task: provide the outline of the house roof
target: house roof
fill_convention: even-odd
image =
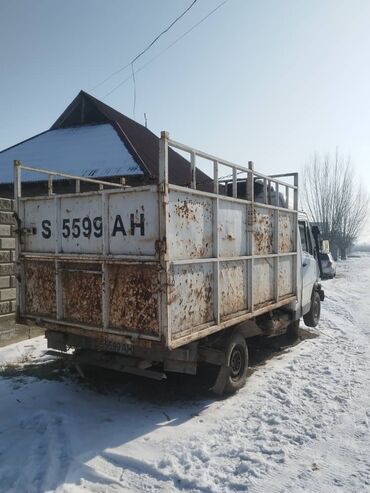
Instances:
[[[51,130],[47,131],[8,149],[0,153],[0,181],[4,183],[11,183],[13,179],[13,161],[18,160],[27,165],[80,176],[98,177],[144,175],[142,170],[117,134],[111,124],[107,123],[97,125],[89,125]],[[45,174],[22,171],[22,182],[47,180]]]
[[[102,152],[109,162],[102,160],[101,164],[96,163],[93,167],[87,164],[90,153],[85,154],[86,159],[83,163],[83,169],[97,169],[95,176],[112,176],[112,174],[102,174],[103,169],[123,168],[114,176],[130,174],[143,174],[154,180],[158,180],[159,170],[159,138],[152,132],[144,126],[138,123],[83,91],[81,91],[55,122],[48,131],[13,147],[0,152],[0,180],[3,181],[2,171],[4,166],[3,162],[7,154],[12,149],[11,155],[21,154],[21,150],[29,148],[31,140],[35,140],[35,144],[42,144],[45,138],[49,141],[43,152],[47,154],[52,151],[49,145],[56,135],[62,135],[62,130],[69,132],[74,132],[76,128],[89,129],[91,137],[97,131],[92,129],[97,128],[107,128],[108,124],[114,129],[116,134],[124,145],[121,149],[126,168],[119,164],[110,165],[110,154],[107,150],[107,146],[101,144]],[[190,162],[170,148],[169,153],[169,182],[186,186],[190,181]],[[199,188],[210,189],[212,185],[211,180],[207,175],[197,168],[197,180],[199,184]],[[73,167],[73,173],[78,174],[81,168]],[[109,138],[114,140],[110,131],[105,131],[107,135],[111,134]],[[29,161],[27,164],[41,165],[41,164]],[[58,170],[67,172],[64,166]],[[64,148],[71,147],[66,141]],[[73,154],[70,158],[66,153],[66,158],[73,160]],[[132,162],[127,156],[127,152],[132,158]],[[21,156],[12,158],[22,160]],[[137,164],[137,173],[133,165]]]

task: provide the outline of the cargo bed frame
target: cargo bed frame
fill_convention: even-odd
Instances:
[[[298,174],[268,176],[255,171],[251,161],[246,168],[172,140],[167,132],[162,132],[160,140],[158,185],[146,185],[132,188],[106,181],[54,172],[14,161],[15,211],[18,225],[16,247],[17,281],[17,316],[24,321],[35,322],[54,332],[104,340],[115,340],[132,347],[161,348],[165,351],[174,350],[246,321],[281,308],[295,312],[298,299]],[[110,207],[116,198],[128,201],[139,194],[149,198],[149,210],[154,203],[158,213],[157,235],[152,236],[145,251],[117,253],[107,225],[112,223]],[[150,296],[155,300],[155,311],[151,300],[151,311],[158,318],[150,321],[155,329],[146,331],[142,327],[112,326],[112,271],[126,273],[135,266],[153,275],[146,280],[158,287],[140,295],[139,301]],[[91,200],[101,210],[101,237],[99,241],[99,251],[65,251],[64,239],[61,233],[62,207],[67,200],[84,202]],[[76,308],[72,317],[66,316],[69,301],[64,282],[70,282],[74,289],[100,277],[94,292],[100,296],[101,323],[87,323],[76,319]],[[27,216],[27,209],[38,205],[53,211],[52,224],[55,228],[52,251],[38,251],[36,238],[40,231],[40,224],[33,225],[31,216]],[[169,182],[168,147],[190,154],[189,184],[175,185]],[[34,286],[42,286],[43,280],[50,278],[53,313],[44,313],[30,302],[30,281],[37,276],[38,280]],[[47,175],[48,196],[22,197],[22,171]],[[204,192],[204,183],[196,184],[197,158],[212,162],[213,176],[210,180],[213,190]],[[75,180],[77,193],[53,195],[53,179]],[[143,215],[131,213],[131,232],[139,230]],[[83,181],[95,184],[100,190],[81,193],[79,184]],[[201,279],[192,292],[186,285],[192,277]],[[230,169],[230,177],[221,182],[220,167]],[[262,288],[256,277],[263,274],[268,281]],[[257,202],[255,195],[256,180],[262,189]],[[238,190],[241,182],[245,182],[245,194],[242,198]],[[198,316],[195,312],[194,300],[203,312]],[[293,177],[293,183],[281,181],[282,177]],[[224,194],[230,184],[231,196]],[[280,203],[282,193],[285,199],[285,206]],[[36,272],[39,265],[48,268]],[[95,307],[84,307],[86,313]],[[191,294],[181,299],[180,293]],[[192,237],[187,245],[186,234]],[[235,293],[228,300],[227,293]],[[79,275],[79,284],[73,283]],[[140,312],[140,302],[135,308]]]

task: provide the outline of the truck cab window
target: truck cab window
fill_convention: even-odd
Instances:
[[[309,252],[308,244],[307,239],[305,223],[303,222],[299,222],[299,228],[300,236],[301,240],[302,250],[306,252]]]
[[[308,242],[308,250],[311,255],[314,256],[314,252],[313,241],[312,234],[308,225],[306,223],[306,231]]]

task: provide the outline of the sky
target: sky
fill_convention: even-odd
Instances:
[[[350,156],[355,170],[364,185],[370,189],[370,1],[363,0],[229,0],[205,21],[167,50],[162,52],[223,0],[198,0],[191,10],[141,58],[135,64],[135,70],[160,55],[136,75],[136,96],[135,119],[142,124],[146,113],[149,128],[157,134],[162,130],[168,130],[172,138],[240,164],[253,160],[257,170],[264,173],[278,173],[301,170],[315,152],[334,153],[337,147],[344,156]],[[96,88],[107,76],[126,65],[139,53],[190,4],[192,0],[0,0],[0,150],[49,128],[82,88],[128,116],[133,118],[134,90],[130,66]],[[370,241],[370,225],[359,239]],[[125,79],[125,83],[110,94]]]

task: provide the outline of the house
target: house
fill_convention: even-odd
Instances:
[[[13,161],[18,160],[27,165],[75,175],[117,182],[124,176],[127,184],[133,186],[158,182],[159,162],[159,138],[147,128],[124,115],[83,91],[81,91],[51,127],[47,130],[0,152],[0,197],[13,197]],[[169,148],[169,181],[174,184],[186,186],[190,183],[190,162],[173,150]],[[46,175],[26,172],[22,172],[22,189],[24,195],[37,195],[47,191]],[[212,191],[212,179],[197,168],[197,188]],[[69,180],[55,180],[54,190],[59,193],[74,191],[74,183]],[[83,184],[82,191],[93,188],[88,184]]]

